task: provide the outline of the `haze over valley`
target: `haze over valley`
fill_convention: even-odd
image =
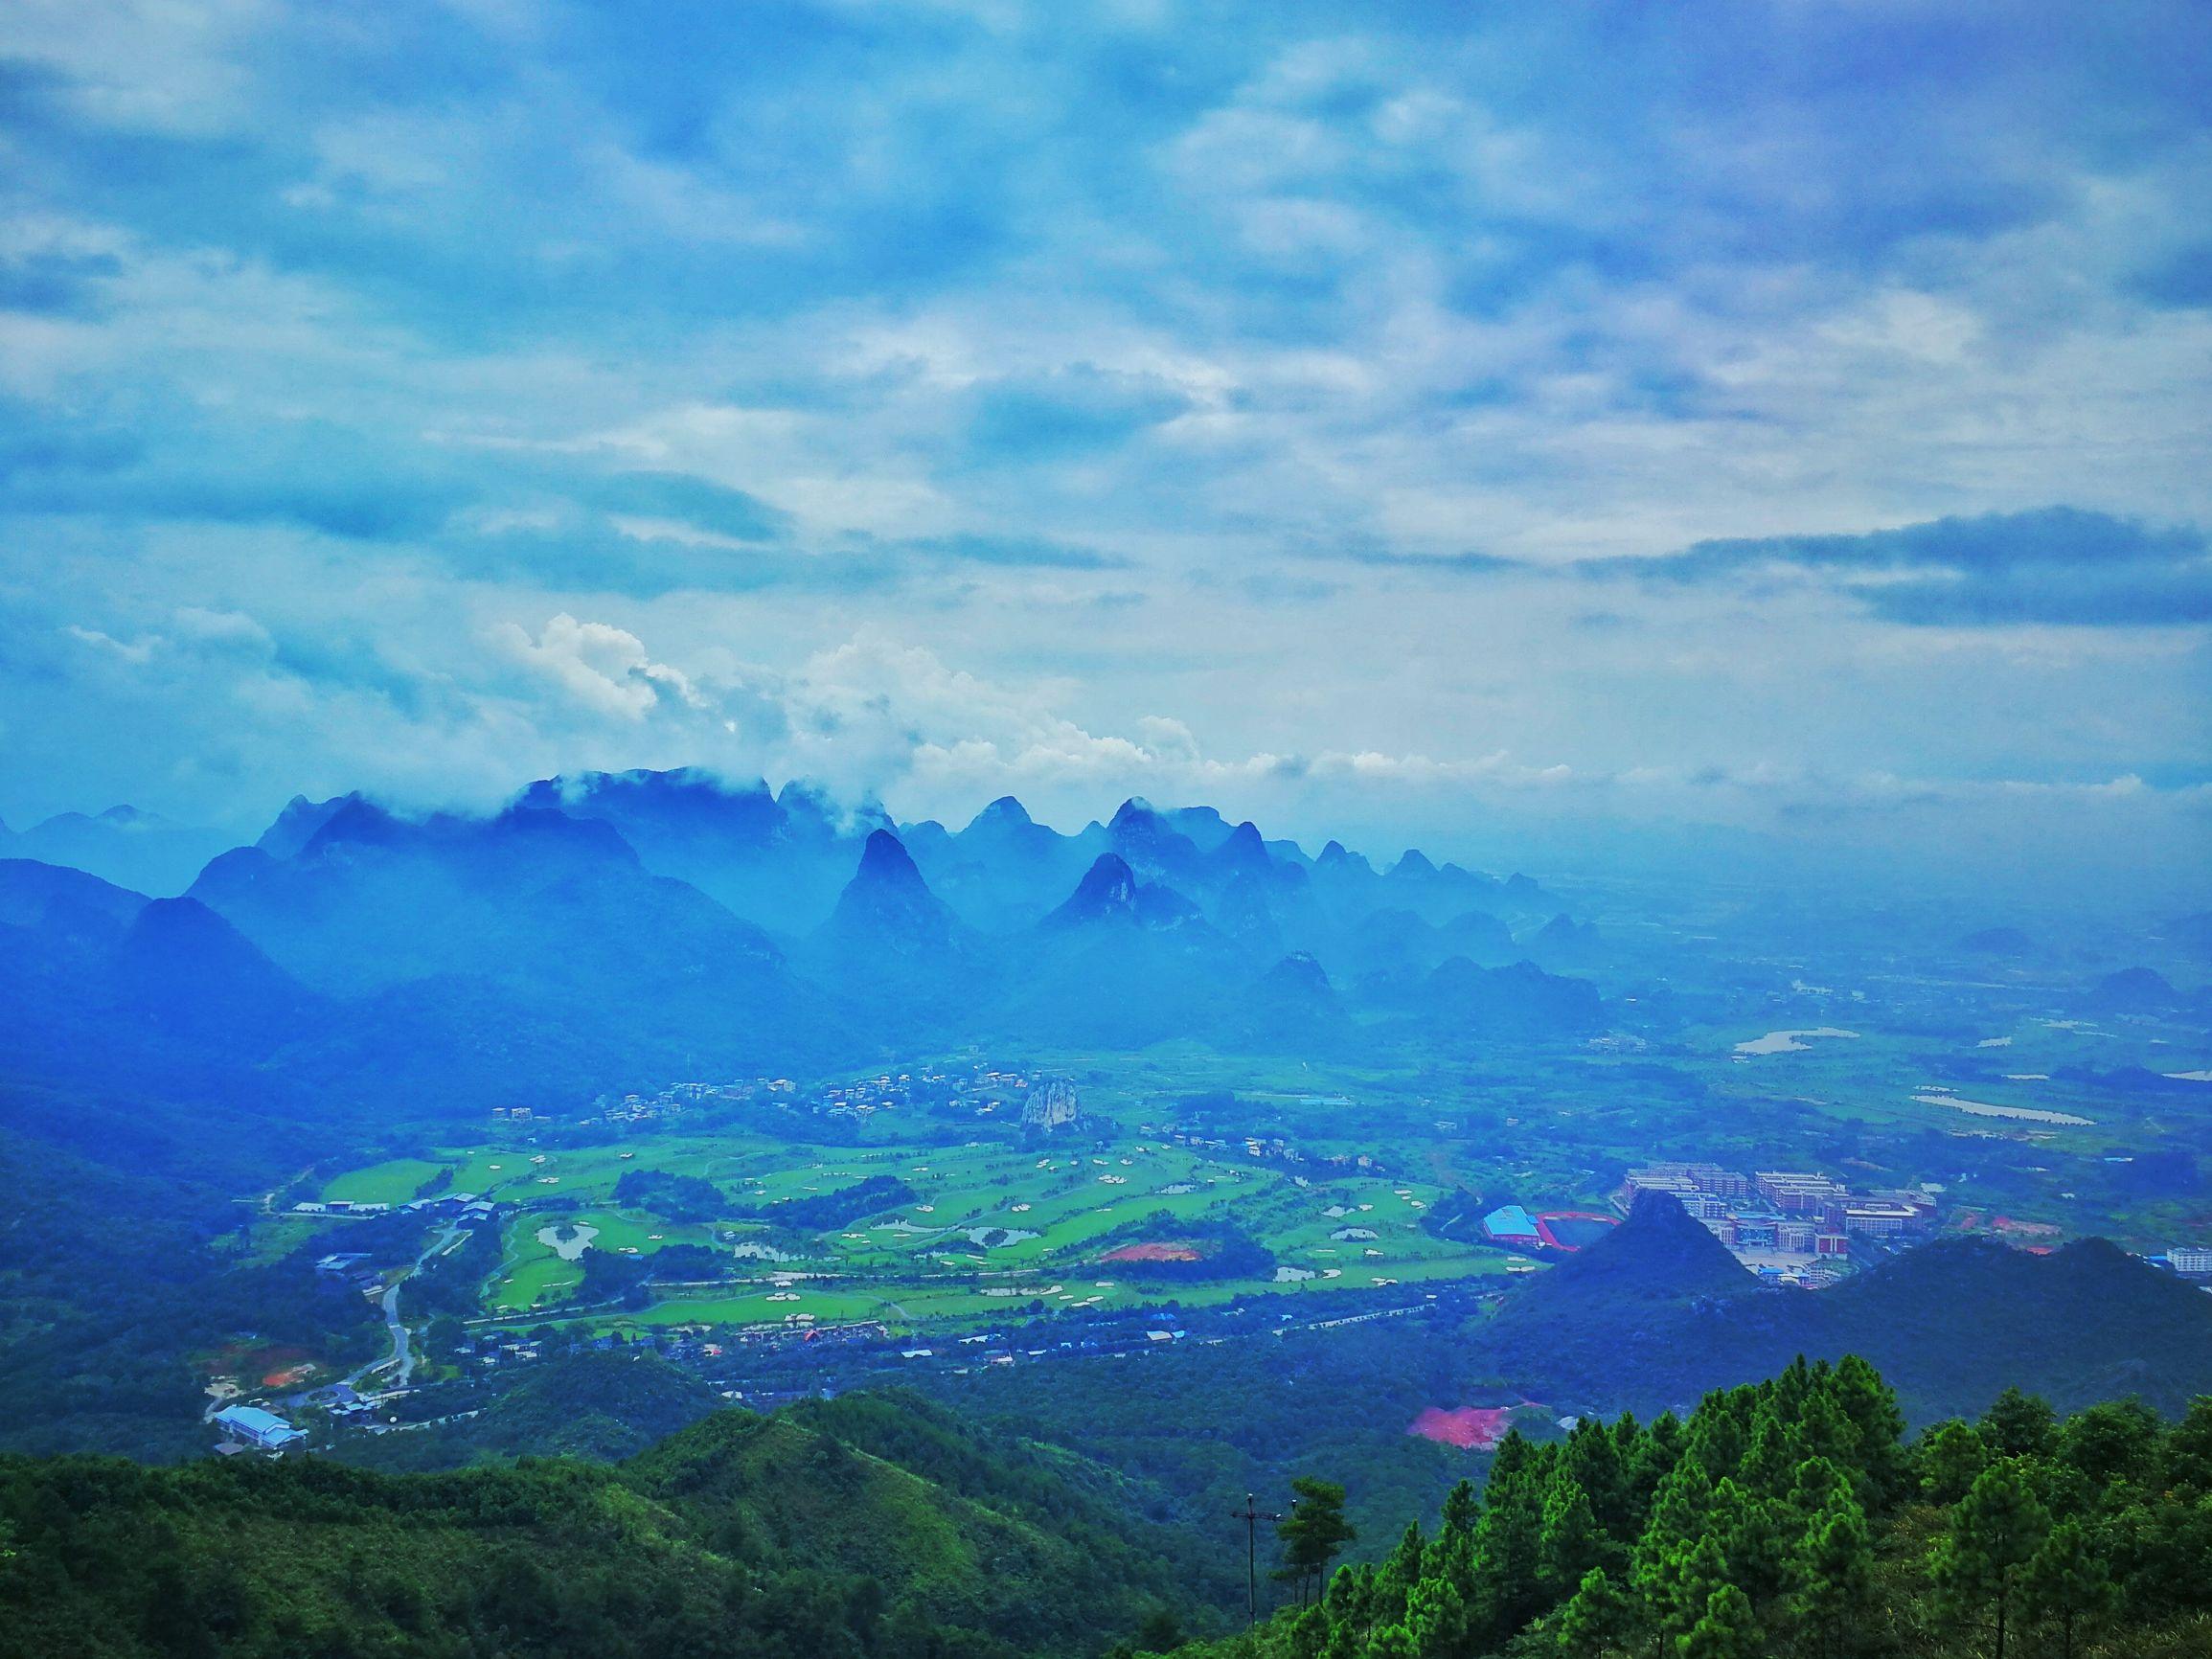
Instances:
[[[818,0],[623,7],[569,0],[20,0],[0,9],[0,1659],[2201,1659],[2212,1650],[2212,12],[2183,0],[1714,0],[1706,6]]]

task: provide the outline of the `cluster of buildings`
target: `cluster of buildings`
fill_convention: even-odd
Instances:
[[[1765,1170],[1748,1174],[1705,1162],[1663,1162],[1630,1170],[1616,1197],[1624,1211],[1642,1192],[1667,1192],[1741,1258],[1793,1257],[1833,1260],[1839,1267],[1849,1257],[1856,1241],[1918,1239],[1934,1230],[1936,1204],[1926,1193],[1915,1191],[1858,1192],[1823,1173],[1795,1170]]]
[[[2166,1253],[2166,1263],[2176,1274],[2191,1278],[2212,1278],[2212,1245],[2175,1244]]]
[[[471,1192],[449,1191],[394,1205],[386,1202],[366,1202],[338,1199],[298,1201],[289,1208],[293,1215],[371,1217],[394,1214],[420,1214],[436,1211],[457,1212],[469,1220],[487,1218],[494,1214],[495,1206]]]
[[[919,1103],[946,1111],[965,1110],[982,1118],[1006,1114],[1018,1119],[1038,1079],[1025,1072],[976,1062],[964,1073],[926,1068],[914,1073],[886,1074],[823,1088],[813,1109],[830,1116],[863,1120],[877,1112]]]

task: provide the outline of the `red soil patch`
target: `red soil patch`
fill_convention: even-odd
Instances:
[[[271,1388],[289,1387],[303,1381],[319,1370],[319,1366],[311,1360],[266,1373],[262,1379],[262,1386]]]
[[[1105,1262],[1197,1261],[1202,1258],[1195,1244],[1177,1241],[1137,1243],[1120,1247],[1104,1255],[1100,1260]]]
[[[1440,1443],[1480,1451],[1492,1449],[1503,1439],[1515,1408],[1468,1408],[1445,1409],[1432,1407],[1422,1410],[1406,1432]]]

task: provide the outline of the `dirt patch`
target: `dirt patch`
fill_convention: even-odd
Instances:
[[[1197,1245],[1183,1241],[1156,1241],[1126,1245],[1106,1253],[1099,1259],[1106,1262],[1131,1262],[1163,1261],[1195,1262],[1202,1260],[1202,1254]]]
[[[1408,1427],[1408,1434],[1469,1449],[1491,1450],[1505,1437],[1516,1407],[1485,1408],[1471,1407],[1448,1409],[1432,1407],[1424,1409]]]

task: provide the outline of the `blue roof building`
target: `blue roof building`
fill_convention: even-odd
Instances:
[[[1489,1214],[1483,1223],[1486,1234],[1494,1239],[1517,1242],[1539,1243],[1540,1238],[1536,1221],[1524,1208],[1518,1205],[1506,1205]]]
[[[212,1420],[239,1441],[264,1450],[278,1451],[307,1439],[306,1433],[262,1408],[245,1405],[233,1405],[217,1412]]]

